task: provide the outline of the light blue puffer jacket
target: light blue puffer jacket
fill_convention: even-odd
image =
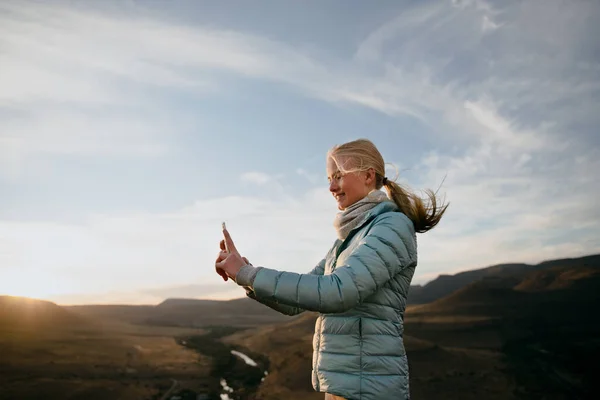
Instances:
[[[351,232],[344,241],[337,240],[324,259],[308,275],[263,268],[259,270],[248,293],[250,297],[285,314],[294,315],[306,310],[318,312],[313,343],[312,383],[316,391],[327,392],[349,399],[372,400],[403,400],[409,398],[409,371],[403,340],[403,321],[407,295],[417,262],[417,246],[413,223],[390,201],[384,201],[367,212],[363,222]]]

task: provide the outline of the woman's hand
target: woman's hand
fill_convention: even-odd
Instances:
[[[223,231],[225,239],[220,242],[220,247],[221,251],[219,253],[215,263],[215,270],[226,282],[230,277],[234,282],[239,271],[244,265],[249,264],[248,260],[240,255],[235,246],[228,231],[226,229]],[[226,249],[230,249],[228,253]]]

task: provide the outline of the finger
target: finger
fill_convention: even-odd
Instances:
[[[217,269],[217,274],[219,274],[219,276],[221,276],[226,283],[228,278],[229,280],[229,278],[225,272],[221,269]]]
[[[224,251],[226,250],[225,243],[224,239],[223,241],[222,239],[220,242],[220,249]]]
[[[230,254],[225,251],[220,251],[218,254],[218,256],[215,262],[218,263],[219,263],[226,259],[229,255]]]
[[[219,256],[215,262],[215,268],[217,268],[225,270],[226,262],[227,264],[227,258],[231,255],[222,251],[219,255]]]
[[[227,229],[226,228],[223,232],[225,238],[225,242],[229,251],[232,252],[237,252],[237,250],[229,233]]]
[[[224,281],[227,281],[229,278],[227,274],[223,268],[221,268],[221,266],[226,258],[230,255],[226,252],[224,251],[220,251],[222,252],[219,252],[218,256],[215,262],[215,271],[222,277]]]
[[[216,268],[216,272],[221,276],[224,281],[227,281],[229,279],[228,276],[224,270],[220,268]]]

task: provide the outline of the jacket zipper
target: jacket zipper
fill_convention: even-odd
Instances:
[[[318,320],[318,325],[317,329],[319,333],[318,338],[317,348],[316,351],[315,364],[313,369],[313,373],[317,376],[315,376],[315,380],[317,388],[317,391],[320,391],[320,382],[318,372],[319,368],[318,364],[320,359],[321,350],[320,352],[321,345],[322,329],[322,316],[320,316]]]

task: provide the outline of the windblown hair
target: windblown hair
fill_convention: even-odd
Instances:
[[[384,186],[385,168],[385,163],[382,156],[374,144],[366,139],[360,139],[335,146],[327,153],[328,158],[332,158],[341,173],[364,172],[373,167],[376,175],[376,189],[385,188],[389,196],[399,208],[413,223],[416,232],[423,233],[429,231],[437,225],[447,208],[449,204],[441,204],[433,191],[429,189],[425,190],[427,197],[426,201],[388,177]]]

